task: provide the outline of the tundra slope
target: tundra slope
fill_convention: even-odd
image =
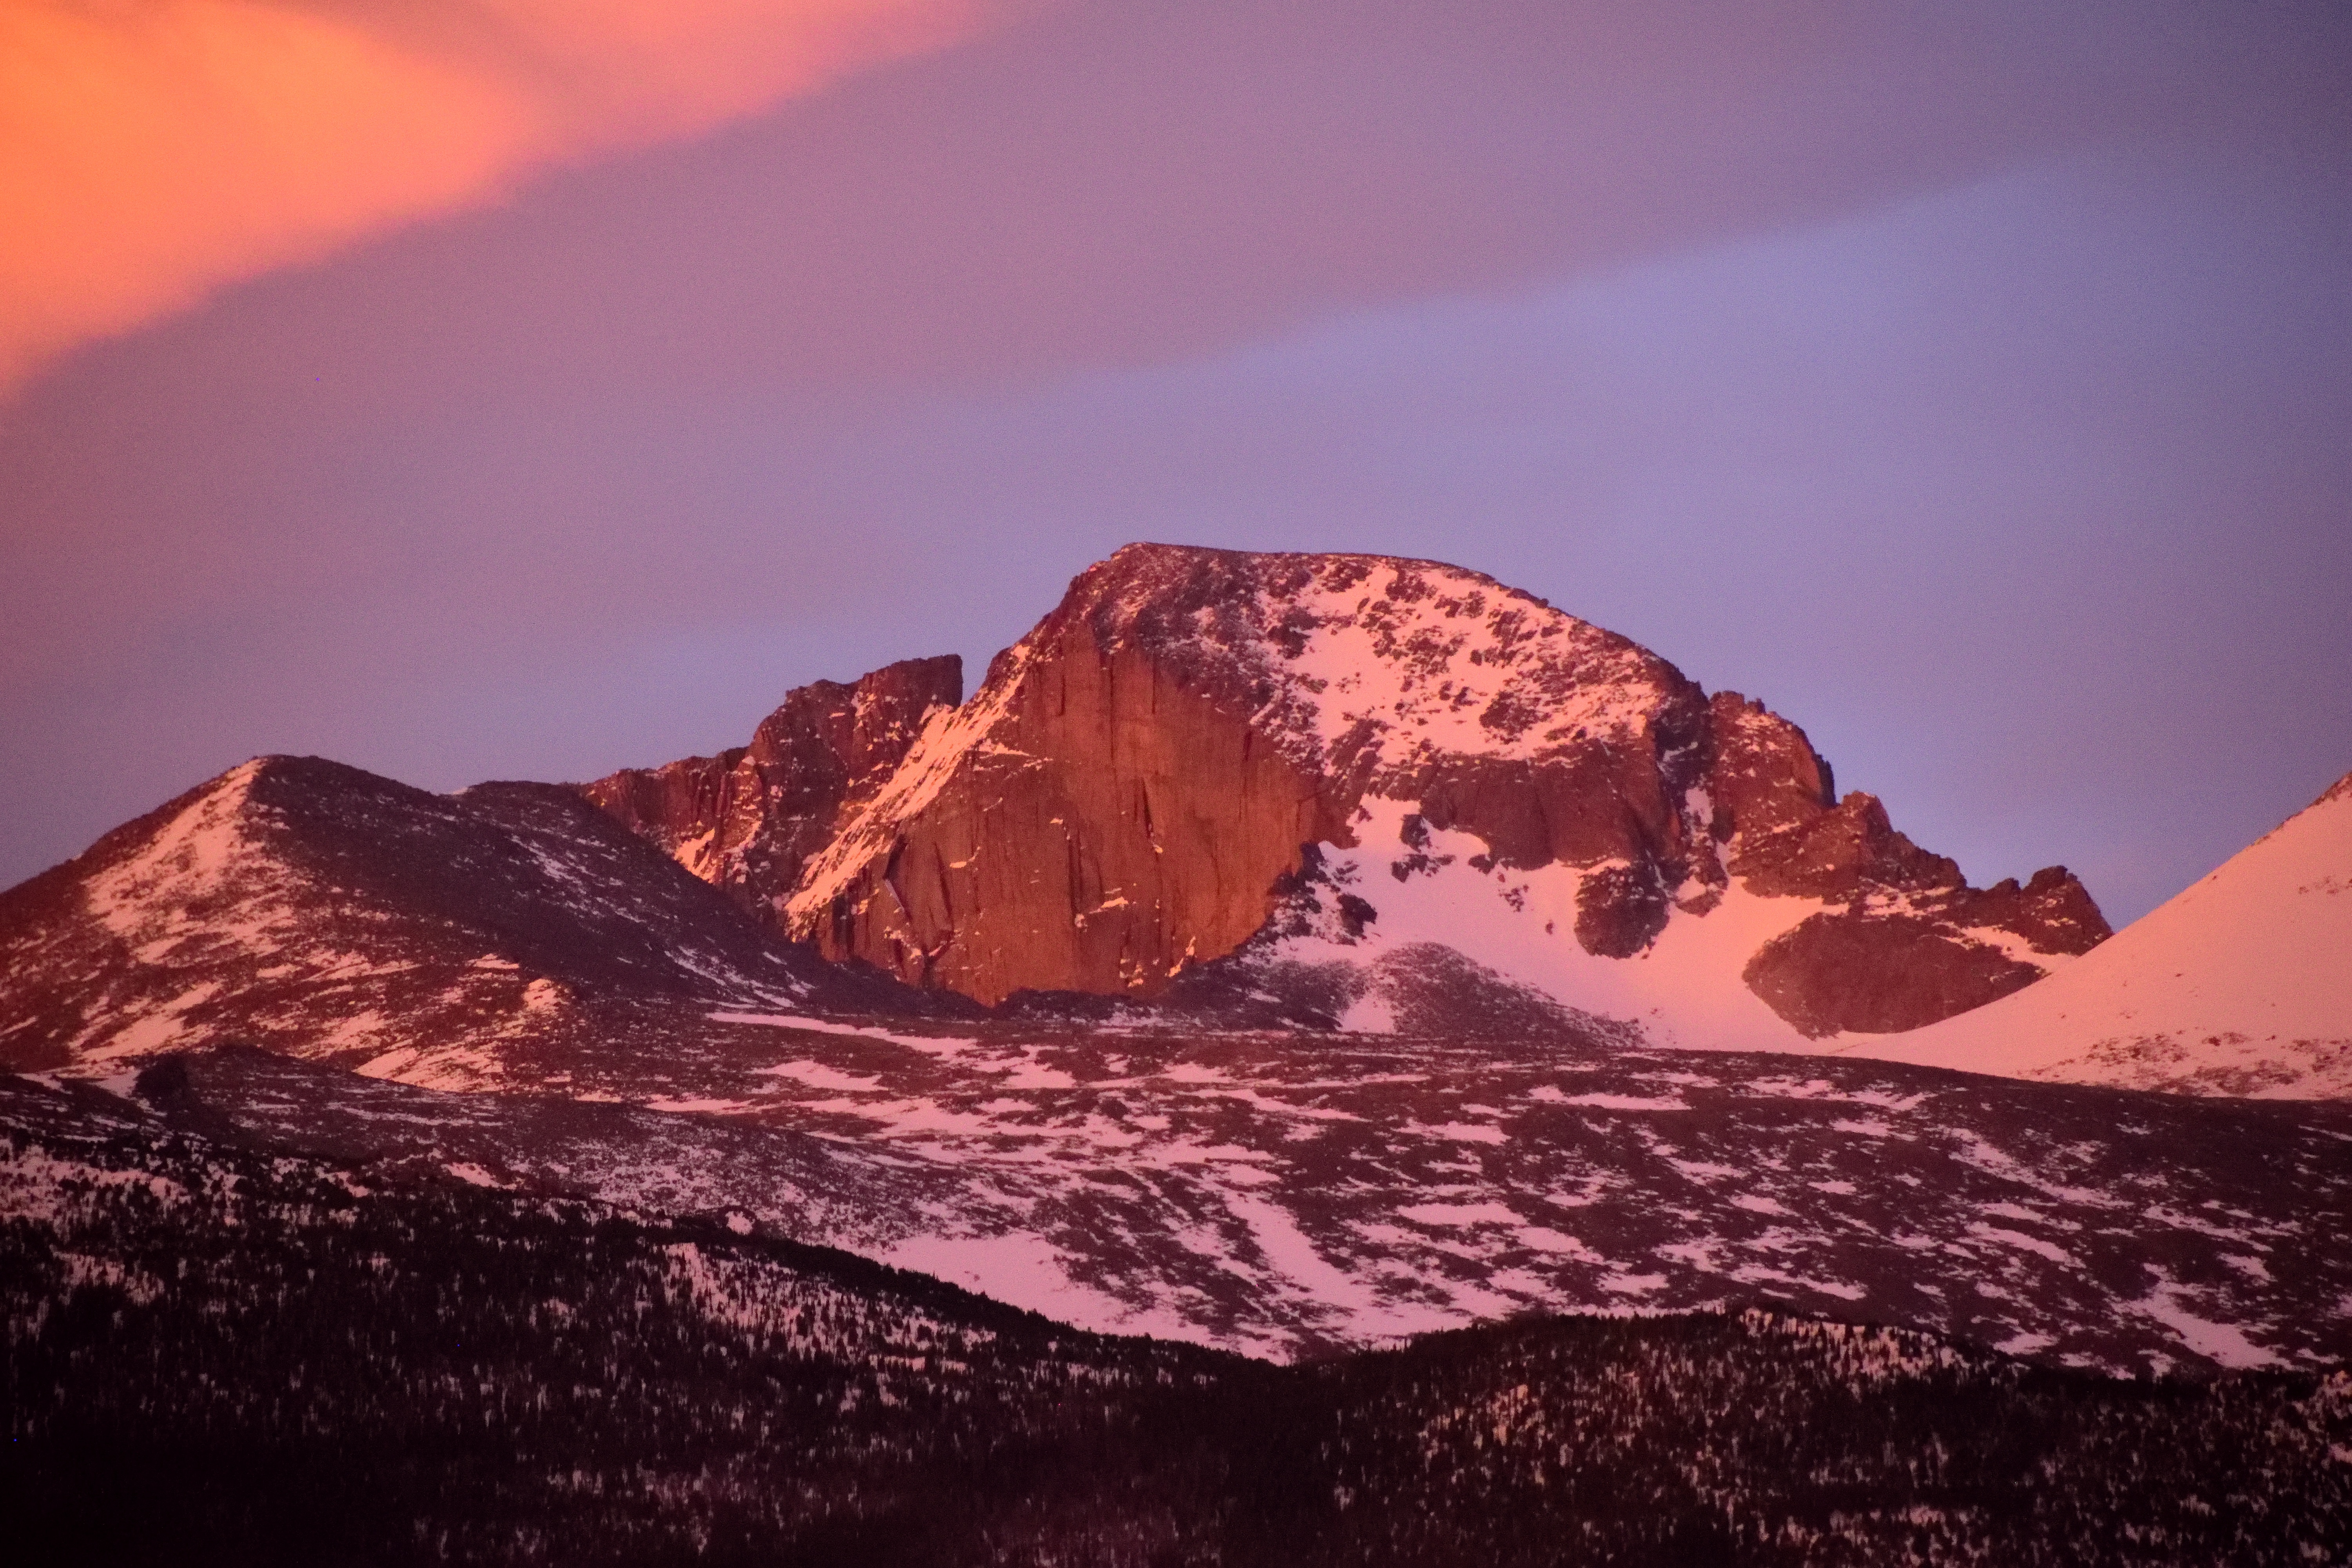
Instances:
[[[2237,1374],[2195,1383],[2127,1383],[2024,1364],[1924,1335],[1762,1315],[1531,1322],[1438,1338],[1399,1352],[1283,1370],[1184,1346],[1099,1337],[718,1217],[673,1217],[269,1152],[163,1128],[137,1106],[91,1089],[0,1078],[0,1493],[18,1561],[635,1563],[651,1562],[961,1564],[1621,1563],[2111,1564],[2333,1561],[2352,1539],[2352,1384],[2342,1374]]]
[[[638,1047],[565,1060],[558,1100],[520,1051],[502,1093],[444,1094],[241,1048],[175,1055],[141,1079],[141,1098],[173,1126],[261,1146],[656,1210],[717,1210],[945,1279],[1095,1331],[1151,1333],[1291,1360],[1527,1313],[1759,1306],[1908,1325],[2061,1363],[2125,1373],[2171,1367],[2326,1367],[2352,1360],[2352,1260],[2333,1240],[2352,1195],[2352,1107],[2207,1100],[1991,1079],[1867,1062],[1618,1049],[1520,1051],[1363,1037],[1322,1041],[1310,1056],[1284,1037],[1055,1031],[966,1036],[739,1014],[650,1066]]]

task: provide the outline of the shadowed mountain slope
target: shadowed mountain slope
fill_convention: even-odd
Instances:
[[[562,786],[496,783],[444,797],[322,760],[271,757],[247,763],[109,835],[86,853],[0,896],[0,1062],[21,1068],[134,1062],[174,1044],[239,1037],[381,1072],[431,1056],[458,1082],[494,1040],[563,1040],[594,1029],[593,1008],[625,1002],[642,1006],[924,1005],[881,976],[824,963],[765,933],[730,901]]]

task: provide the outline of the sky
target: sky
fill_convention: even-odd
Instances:
[[[2139,4],[1092,4],[1078,0],[17,0],[0,25],[0,882],[14,882],[250,754],[319,752],[440,790],[490,777],[575,778],[740,743],[790,686],[951,650],[977,675],[1087,563],[1129,540],[1426,555],[1478,569],[1644,643],[1705,686],[1763,697],[1912,835],[1983,882],[2066,863],[2120,925],[2189,883],[2352,769],[2352,23],[2340,5]]]

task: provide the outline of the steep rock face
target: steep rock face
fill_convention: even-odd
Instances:
[[[1353,555],[1275,555],[1137,544],[1087,571],[1051,616],[998,659],[970,705],[933,718],[889,782],[841,810],[839,835],[807,865],[783,907],[786,931],[902,976],[994,1002],[1027,989],[1155,995],[1188,968],[1218,960],[1273,928],[1279,884],[1301,872],[1303,846],[1331,846],[1330,889],[1365,911],[1303,938],[1339,949],[1436,940],[1575,1007],[1595,1005],[1590,960],[1644,963],[1674,921],[1702,922],[1737,889],[1744,945],[1703,963],[1801,1036],[1930,1020],[1989,1001],[2107,934],[2089,897],[2061,868],[1978,892],[1949,860],[1912,845],[1871,795],[1833,796],[1832,770],[1796,727],[1734,692],[1709,697],[1654,653],[1479,574],[1432,563]],[[1398,896],[1377,890],[1380,867],[1444,886],[1433,926],[1407,932],[1380,922]],[[1497,898],[1544,953],[1501,963],[1476,934]]]
[[[1181,686],[1147,647],[1103,644],[1087,619],[1071,616],[999,662],[972,710],[939,722],[904,772],[813,869],[823,897],[794,900],[795,934],[814,939],[828,956],[865,958],[910,982],[944,985],[992,1004],[1022,990],[1156,991],[1187,964],[1236,947],[1264,924],[1273,882],[1297,866],[1302,844],[1345,836],[1340,803],[1310,773],[1229,710]]]
[[[898,662],[847,684],[822,680],[795,689],[758,727],[749,746],[647,769],[624,770],[579,787],[582,795],[774,928],[782,925],[779,904],[797,881],[806,860],[831,841],[842,809],[871,794],[901,761],[932,710],[955,708],[962,699],[961,660],[953,655]]]
[[[1485,826],[1501,854],[1532,861],[1625,859],[1649,885],[1680,869],[1685,826],[1671,797],[1676,768],[1686,768],[1704,699],[1662,659],[1479,575],[1429,563],[1360,556],[1287,556],[1136,545],[1087,571],[1049,617],[998,661],[970,708],[928,732],[893,781],[811,868],[790,906],[790,929],[824,947],[992,1001],[1024,988],[1154,993],[1185,967],[1233,950],[1266,922],[1276,879],[1297,869],[1303,843],[1349,844],[1349,813],[1367,792],[1433,794],[1444,820]]]

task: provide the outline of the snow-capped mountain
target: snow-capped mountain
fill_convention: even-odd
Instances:
[[[1733,693],[1706,694],[1656,656],[1471,572],[1376,556],[1269,556],[1137,546],[1097,565],[963,703],[955,660],[920,660],[792,693],[745,749],[574,785],[500,784],[438,796],[317,759],[263,758],[223,774],[0,898],[0,1065],[44,1076],[0,1087],[18,1114],[0,1185],[43,1212],[7,1232],[58,1301],[150,1276],[202,1205],[151,1213],[56,1152],[47,1127],[95,1116],[113,1165],[179,1181],[226,1149],[294,1194],[247,1279],[221,1278],[222,1302],[258,1301],[316,1258],[418,1291],[478,1215],[538,1228],[551,1276],[579,1290],[578,1237],[653,1226],[614,1314],[699,1290],[706,1247],[834,1245],[1074,1325],[1298,1362],[1534,1313],[1650,1314],[1750,1308],[1902,1325],[2076,1372],[2340,1368],[2352,1340],[2352,1260],[2330,1243],[2352,1187],[2352,1107],[2156,1095],[1790,1051],[1932,1043],[2046,998],[2147,996],[2273,1008],[2257,1061],[2127,1083],[2315,1096],[2340,1088],[2348,785],[2121,940],[2063,869],[1978,890],[1832,776],[1796,726]],[[2105,1035],[2055,1060],[1962,1044],[1948,1065],[2060,1078],[2121,1059]],[[470,1322],[526,1317],[559,1355],[578,1348],[530,1270]],[[384,1245],[298,1233],[327,1185],[362,1200]],[[163,1302],[172,1343],[211,1331],[193,1296],[90,1297],[76,1324]],[[903,1388],[895,1342],[839,1373],[860,1389]],[[193,1177],[228,1229],[263,1211]],[[40,1239],[43,1215],[79,1205],[105,1222]],[[775,1301],[835,1299],[783,1271],[761,1287]],[[2173,1011],[2160,1049],[2220,1015]],[[268,1391],[309,1370],[240,1363]],[[1030,1319],[1051,1379],[1060,1330]],[[147,1250],[108,1262],[111,1226]]]
[[[2307,808],[2045,984],[1909,1036],[1857,1041],[1851,1049],[1875,1057],[2032,1078],[2202,1093],[2301,1098],[2352,1095],[2352,774],[2347,774]]]
[[[1353,1029],[1393,1028],[1403,1016],[1444,1026],[1430,963],[1485,975],[1484,990],[1638,1024],[1656,1043],[1790,1049],[1842,1031],[1909,1029],[2007,994],[2094,946],[2108,931],[2082,885],[2059,868],[1982,891],[1897,832],[1872,796],[1835,797],[1830,770],[1794,725],[1731,692],[1709,696],[1650,651],[1475,573],[1432,563],[1360,555],[1283,555],[1135,544],[1087,570],[960,709],[938,704],[909,738],[908,718],[908,666],[793,695],[763,729],[816,732],[802,710],[824,711],[841,731],[875,705],[911,743],[885,778],[873,747],[845,769],[839,745],[770,746],[763,781],[715,809],[691,790],[648,814],[644,785],[601,780],[590,795],[822,950],[992,1005],[1028,991],[1162,998],[1229,956],[1240,991],[1322,994]],[[793,839],[785,856],[710,859],[713,842],[752,843],[765,831]],[[661,775],[752,767],[746,756],[676,764]],[[836,814],[821,847],[811,831],[810,799]],[[711,825],[748,810],[782,827]]]

